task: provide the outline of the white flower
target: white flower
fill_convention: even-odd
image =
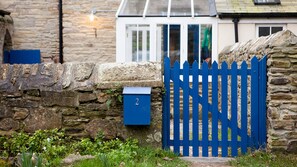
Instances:
[[[43,150],[46,150],[46,147],[44,145]]]
[[[50,142],[50,138],[47,138],[47,141]]]

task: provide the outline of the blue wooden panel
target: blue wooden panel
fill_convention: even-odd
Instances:
[[[180,79],[179,71],[180,69],[180,64],[177,62],[175,62],[174,65],[174,71],[173,76],[174,76],[173,80],[174,88],[174,124],[174,152],[177,154],[181,153],[180,152],[180,125],[179,127],[180,121],[180,101],[180,85],[179,87]]]
[[[244,61],[241,66],[242,73],[241,74],[241,131],[241,151],[242,153],[246,153],[247,151],[247,95],[247,63]]]
[[[217,62],[214,62],[212,65],[212,156],[217,157],[218,155],[218,66]]]
[[[203,157],[207,157],[208,155],[208,65],[205,61],[202,65],[202,155]]]
[[[183,139],[184,143],[183,148],[183,155],[185,156],[189,156],[189,64],[186,60],[183,65]]]
[[[40,55],[40,50],[11,50],[10,53],[10,64],[34,64],[39,63],[41,62]]]
[[[198,64],[196,60],[192,65],[193,73],[193,80],[192,87],[193,91],[192,100],[193,100],[192,105],[193,107],[192,114],[193,134],[193,156],[199,156],[199,115],[198,106],[199,108],[198,103],[199,105],[198,96],[199,79],[198,74]]]
[[[228,70],[228,66],[226,62],[223,62],[222,65],[222,70],[221,81],[222,79],[221,89],[222,93],[221,98],[221,105],[222,115],[221,122],[222,130],[221,128],[222,134],[222,157],[227,157],[228,155],[228,74],[227,76]]]
[[[251,68],[252,72],[251,77],[251,129],[252,147],[254,147],[256,149],[260,148],[259,147],[258,140],[259,142],[258,131],[258,116],[259,112],[258,111],[259,96],[258,92],[259,88],[258,81],[259,81],[258,74],[258,62],[257,57],[253,57],[251,63]]]
[[[163,97],[163,115],[162,113],[163,121],[162,119],[163,128],[162,133],[163,131],[163,138],[162,136],[163,142],[162,140],[163,149],[169,149],[170,131],[170,59],[167,57],[165,57],[164,60],[164,77],[165,93]]]
[[[9,63],[10,61],[10,52],[5,50],[4,49],[3,57],[3,61],[4,65],[5,63]]]
[[[260,66],[259,71],[260,69],[259,78],[259,117],[259,141],[260,147],[265,148],[266,146],[266,107],[266,95],[267,89],[266,91],[267,83],[267,73],[266,66],[267,58],[265,55],[260,61]]]
[[[237,106],[237,87],[238,89],[237,82],[237,63],[235,62],[233,62],[231,66],[231,139],[232,143],[231,148],[231,154],[232,156],[236,156],[238,155],[237,144],[237,111],[238,113]]]

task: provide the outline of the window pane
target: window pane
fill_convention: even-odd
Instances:
[[[168,0],[150,0],[148,6],[147,12],[147,16],[167,16],[168,4]]]
[[[194,14],[195,16],[204,15],[209,15],[209,4],[208,0],[194,0]]]
[[[119,14],[121,17],[121,15],[125,15],[142,16],[143,14],[143,13],[146,1],[144,0],[125,0],[125,1],[121,10]]]
[[[270,27],[259,27],[259,37],[263,36],[267,36],[270,35]]]
[[[169,36],[170,34],[169,41],[170,41],[169,48],[169,53],[171,62],[171,66],[173,66],[175,61],[181,62],[180,61],[180,25],[170,25],[170,31]]]
[[[191,16],[191,0],[172,0],[171,5],[171,11],[170,15],[173,16]]]
[[[190,65],[195,61],[200,62],[199,55],[199,25],[188,25],[188,59],[187,59]]]
[[[272,34],[283,30],[283,27],[273,27],[272,26],[271,31]]]
[[[201,25],[201,62],[206,62],[210,65],[209,66],[211,65],[212,53],[212,26],[209,24],[205,24]]]

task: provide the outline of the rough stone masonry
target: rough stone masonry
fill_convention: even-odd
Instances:
[[[124,64],[116,63],[103,64],[87,63],[73,63],[57,64],[49,63],[47,64],[19,65],[13,65],[5,64],[0,66],[0,135],[9,135],[14,132],[23,131],[31,133],[39,129],[53,129],[51,128],[65,129],[67,134],[76,137],[96,137],[98,132],[103,132],[106,139],[119,138],[125,139],[131,137],[139,139],[141,144],[150,145],[161,147],[162,109],[162,86],[161,63],[128,63]],[[122,92],[123,86],[145,86],[152,87],[151,110],[151,126],[144,126],[128,127],[123,125],[123,105],[118,99]],[[107,101],[111,101],[110,105]]]
[[[267,108],[267,149],[271,151],[277,151],[297,153],[297,37],[291,32],[287,30],[266,37],[262,37],[257,39],[248,41],[249,42],[238,43],[232,46],[226,48],[220,53],[219,58],[220,62],[226,61],[229,65],[234,61],[238,62],[239,66],[243,60],[249,62],[254,55],[260,58],[267,54],[267,102],[266,100]]]

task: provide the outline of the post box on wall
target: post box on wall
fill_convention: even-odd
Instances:
[[[123,91],[124,119],[124,125],[150,125],[150,121],[151,115],[150,117],[151,103],[151,87],[124,87]]]

